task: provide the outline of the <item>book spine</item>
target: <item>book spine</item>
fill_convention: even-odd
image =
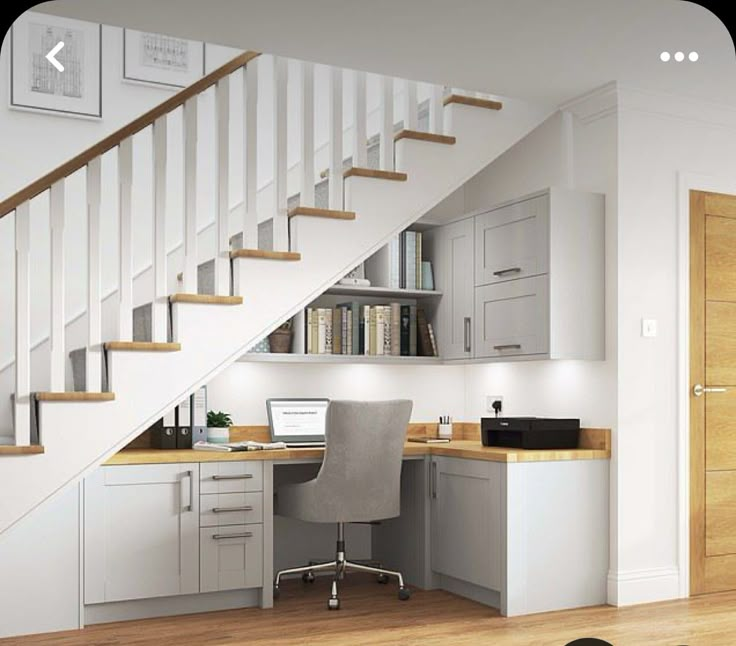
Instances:
[[[406,238],[405,280],[405,285],[406,289],[416,289],[416,239],[415,232],[411,231],[405,232]]]
[[[419,343],[418,352],[421,356],[434,356],[431,343],[426,315],[423,309],[419,308],[417,312],[418,340]]]
[[[401,348],[401,307],[399,303],[392,303],[390,307],[391,311],[391,349],[390,354],[393,356],[399,356]]]
[[[410,333],[409,342],[409,356],[417,356],[417,309],[416,305],[410,305],[410,320],[409,335]]]
[[[389,243],[389,288],[400,288],[399,271],[400,273],[399,264],[400,258],[399,243],[399,236],[394,236]]]
[[[332,354],[342,354],[342,333],[341,310],[336,307],[331,309],[332,333]]]
[[[317,353],[323,355],[326,351],[326,312],[325,308],[318,308],[318,330]]]
[[[374,346],[376,355],[384,355],[385,313],[383,306],[378,306],[374,306],[373,309],[375,312],[376,328],[375,339],[376,341]]]
[[[408,305],[401,305],[401,320],[400,343],[400,356],[409,356],[410,335],[409,333],[410,321],[410,309]]]
[[[369,354],[375,356],[377,353],[377,311],[375,306],[367,308],[369,309]]]
[[[392,311],[390,305],[383,306],[384,314],[384,325],[383,348],[383,355],[391,355],[391,339]]]
[[[417,231],[415,235],[416,245],[416,259],[415,268],[416,272],[415,281],[415,289],[422,289],[422,233]]]
[[[370,355],[370,306],[362,306],[363,315],[362,320],[363,337],[362,346],[362,354],[366,355]]]
[[[313,353],[312,346],[312,337],[311,332],[313,311],[312,308],[307,308],[306,312],[305,347],[305,351],[308,355]]]
[[[319,312],[318,308],[313,309],[312,324],[311,332],[312,338],[312,354],[319,354]]]
[[[437,357],[439,356],[438,351],[435,334],[434,333],[433,328],[431,323],[428,323],[428,330],[430,338],[432,349],[432,356]]]
[[[399,236],[399,288],[406,288],[406,283],[406,231],[402,231]]]
[[[352,313],[350,310],[346,310],[346,319],[347,335],[346,342],[347,346],[346,353],[351,355],[355,353],[356,351],[353,345],[353,324]]]

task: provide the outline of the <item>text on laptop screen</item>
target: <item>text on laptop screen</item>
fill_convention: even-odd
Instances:
[[[325,436],[326,413],[329,402],[325,400],[285,400],[275,401],[270,401],[272,432],[274,439],[278,437],[304,437]]]

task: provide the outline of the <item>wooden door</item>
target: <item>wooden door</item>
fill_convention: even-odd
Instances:
[[[690,198],[690,319],[690,361],[691,383],[690,408],[691,457],[690,472],[690,529],[691,593],[696,594],[736,589],[736,196],[691,191]]]

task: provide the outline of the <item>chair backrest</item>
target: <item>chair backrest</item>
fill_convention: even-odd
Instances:
[[[339,518],[345,522],[378,520],[398,516],[400,512],[400,478],[404,444],[413,403],[409,400],[371,401],[331,401],[327,413],[325,458],[314,483],[323,495],[331,497],[330,506],[339,510]]]

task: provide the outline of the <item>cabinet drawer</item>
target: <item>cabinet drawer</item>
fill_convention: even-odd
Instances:
[[[258,461],[244,461],[236,462],[203,463],[200,468],[200,476],[201,480],[200,489],[201,494],[234,493],[257,491],[262,491],[263,464]]]
[[[549,266],[549,213],[549,197],[544,195],[513,204],[476,216],[475,221],[475,286],[490,284],[547,273]]]
[[[200,592],[207,592],[258,587],[263,586],[263,528],[259,524],[200,529]]]
[[[548,276],[539,276],[531,278],[517,280],[476,288],[476,300],[475,311],[476,327],[475,331],[476,357],[495,357],[544,354],[549,353],[549,311]]]
[[[263,519],[262,499],[264,495],[260,492],[240,493],[209,494],[200,496],[200,527],[239,525],[254,523],[261,523]]]

